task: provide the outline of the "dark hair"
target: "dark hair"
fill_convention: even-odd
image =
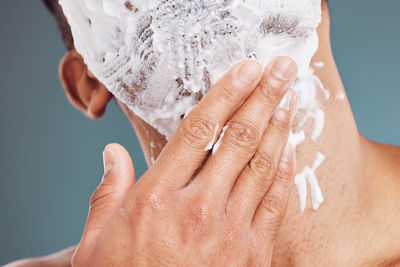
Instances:
[[[71,29],[65,16],[60,5],[59,6],[58,0],[41,0],[53,16],[55,19],[61,32],[62,38],[67,49],[70,50],[74,49],[74,44],[73,37],[71,31]]]
[[[67,49],[70,50],[74,49],[74,44],[73,37],[71,31],[71,29],[65,16],[60,5],[59,6],[58,0],[41,0],[53,16],[55,19],[59,27],[62,37],[62,38]]]

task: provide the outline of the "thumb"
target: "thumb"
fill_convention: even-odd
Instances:
[[[102,181],[93,194],[90,201],[90,208],[84,234],[82,241],[87,245],[93,244],[104,227],[121,205],[123,200],[135,182],[135,176],[134,169],[130,155],[125,148],[118,144],[109,144],[105,149],[103,153],[104,169],[104,175]]]

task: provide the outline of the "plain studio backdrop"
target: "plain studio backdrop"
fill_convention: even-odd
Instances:
[[[115,103],[111,103],[105,117],[97,122],[86,118],[69,104],[61,87],[58,76],[58,63],[65,51],[56,25],[39,0],[3,0],[0,12],[0,155],[0,265],[18,258],[36,256],[54,252],[79,242],[86,218],[90,196],[100,181],[103,172],[102,153],[104,146],[112,141],[126,146],[134,161],[137,177],[141,176],[147,168],[139,145],[129,123]],[[400,87],[399,83],[400,39],[400,0],[331,0],[330,4],[332,15],[332,40],[335,57],[352,105],[360,131],[369,138],[381,142],[400,145]]]

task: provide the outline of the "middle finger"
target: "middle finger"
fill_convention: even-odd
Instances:
[[[194,185],[201,182],[201,186],[213,190],[226,199],[227,199],[236,180],[244,168],[255,153],[270,119],[285,94],[296,77],[297,69],[296,63],[291,59],[287,57],[277,57],[267,66],[261,82],[253,93],[231,119],[225,128],[224,137],[221,136],[214,148],[213,154],[199,174],[199,179],[195,179]]]

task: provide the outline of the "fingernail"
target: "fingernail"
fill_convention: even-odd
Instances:
[[[293,154],[294,150],[291,144],[289,143],[287,143],[282,153],[281,157],[281,161],[285,162],[286,163],[290,162],[292,158],[294,153]]]
[[[244,62],[238,71],[238,77],[243,83],[248,84],[252,84],[260,75],[262,70],[261,66],[258,62],[252,60]]]
[[[295,74],[296,70],[296,64],[290,59],[286,57],[281,57],[283,58],[278,59],[273,66],[271,71],[274,77],[282,81],[288,82],[293,75]]]
[[[103,156],[104,172],[105,173],[109,172],[113,167],[114,165],[115,157],[114,153],[111,149],[107,147],[103,152]]]

